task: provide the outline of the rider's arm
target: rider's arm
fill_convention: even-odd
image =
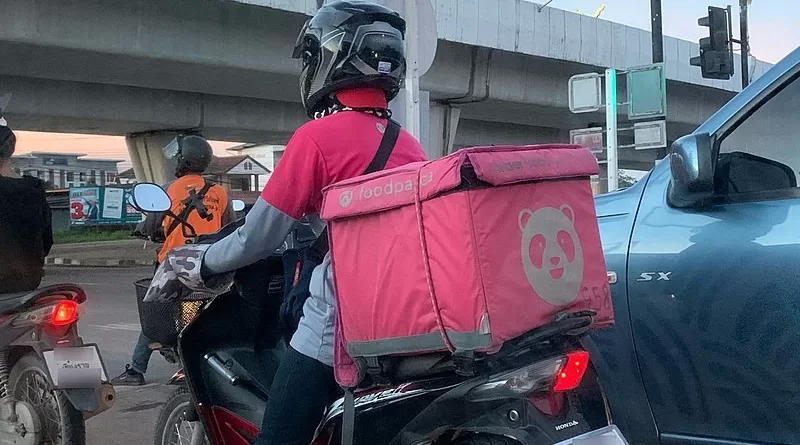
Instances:
[[[268,256],[278,248],[300,218],[305,214],[317,210],[313,208],[321,202],[321,190],[328,182],[328,172],[320,150],[315,141],[302,132],[301,128],[290,140],[281,161],[275,169],[262,193],[245,218],[245,223],[230,235],[215,243],[207,251],[203,260],[203,272],[205,276],[232,271],[251,264]]]
[[[165,214],[163,213],[147,213],[145,220],[140,223],[137,226],[136,230],[144,236],[150,239],[159,238],[163,237],[163,221]]]

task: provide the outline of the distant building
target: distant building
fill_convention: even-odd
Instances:
[[[19,174],[36,177],[48,183],[51,188],[61,189],[73,186],[96,185],[103,185],[117,182],[117,164],[123,161],[106,159],[85,158],[86,154],[33,152],[26,154],[11,157],[12,168]]]
[[[229,192],[231,199],[241,199],[247,204],[253,204],[258,196],[261,189],[258,185],[267,181],[261,178],[271,175],[271,170],[249,155],[239,155],[237,156],[214,157],[204,176],[221,185]],[[135,182],[135,175],[133,169],[128,169],[119,174],[120,181],[126,183]]]
[[[244,155],[217,157],[215,156],[207,170],[205,176],[212,180],[225,186],[226,190],[230,192],[237,191],[252,191],[256,192],[260,191],[259,185],[261,182],[261,177],[268,177],[272,170],[268,168],[249,155]]]
[[[261,176],[258,183],[258,190],[262,190],[266,184],[271,174],[284,152],[286,146],[280,145],[265,145],[246,144],[233,147],[226,150],[241,155],[248,155],[266,167],[271,173]]]

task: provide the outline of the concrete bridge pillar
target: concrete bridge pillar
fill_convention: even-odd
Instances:
[[[150,132],[130,134],[126,136],[126,143],[133,166],[135,175],[138,182],[152,182],[161,185],[171,182],[175,178],[174,173],[176,165],[175,160],[167,161],[163,154],[162,148],[181,132],[177,131],[155,131]]]
[[[461,109],[448,104],[441,104],[435,103],[430,106],[430,124],[429,146],[428,153],[431,158],[437,158],[452,153],[461,113]]]

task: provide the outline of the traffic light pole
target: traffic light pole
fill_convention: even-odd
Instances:
[[[743,89],[749,85],[749,42],[748,19],[748,0],[739,0],[740,14],[740,39],[741,55],[742,77],[742,87]]]
[[[663,24],[662,15],[661,0],[651,0],[651,18],[652,48],[652,53],[653,63],[659,63],[664,62],[663,49]]]

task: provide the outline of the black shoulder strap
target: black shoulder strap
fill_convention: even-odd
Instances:
[[[374,157],[364,172],[365,175],[383,170],[391,155],[398,139],[400,131],[400,126],[396,121],[389,119],[378,149]]]
[[[376,153],[374,157],[364,172],[364,175],[380,171],[384,169],[393,151],[400,133],[401,125],[392,119],[388,119],[386,128]],[[327,226],[313,243],[311,247],[321,258],[329,251],[329,245]]]
[[[181,219],[185,221],[191,212],[196,208],[192,204],[193,198],[189,196],[183,200],[184,207],[178,216]],[[204,185],[194,199],[203,200],[208,190],[216,184],[204,178]],[[165,236],[167,237],[178,227],[180,223],[177,219],[173,218],[172,222]]]

